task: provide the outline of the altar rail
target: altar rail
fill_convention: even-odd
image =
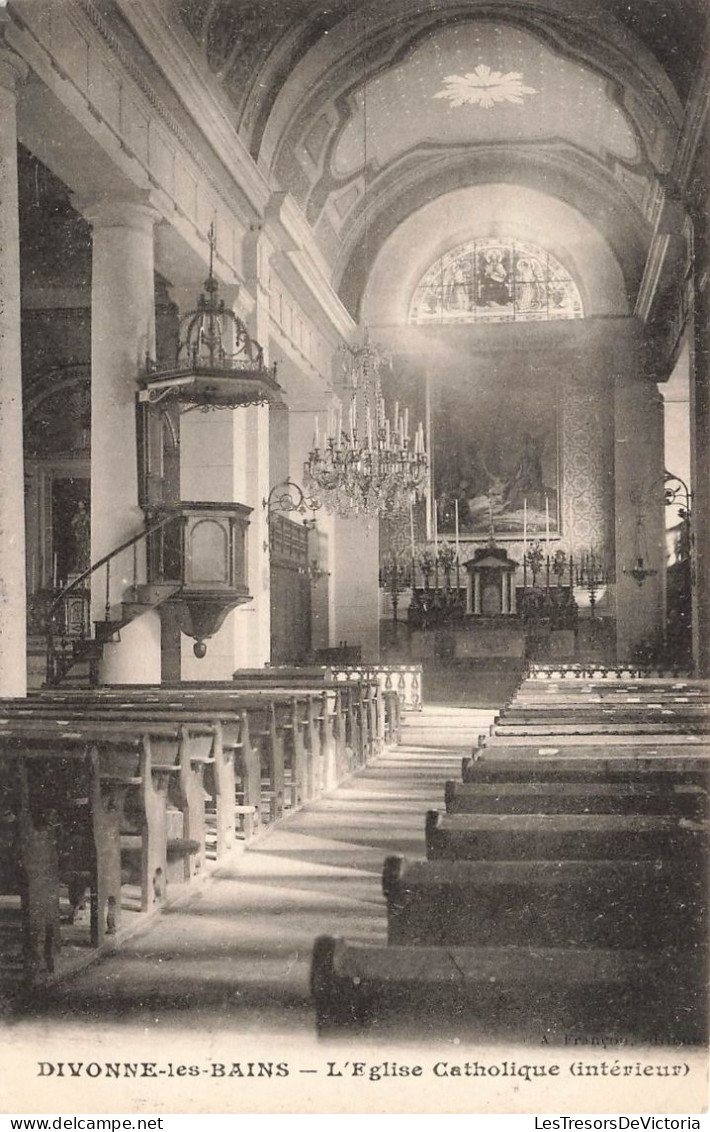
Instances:
[[[423,706],[423,669],[421,664],[375,664],[373,665],[354,665],[330,666],[330,674],[335,681],[356,681],[360,679],[376,679],[382,692],[396,691],[402,710],[421,711]]]
[[[668,678],[691,679],[693,674],[684,669],[672,666],[643,666],[622,663],[613,665],[587,664],[552,664],[530,663],[525,674],[531,679],[546,680],[593,678],[604,679],[637,679]]]

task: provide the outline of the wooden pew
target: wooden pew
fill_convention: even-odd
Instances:
[[[363,1031],[370,1037],[409,1039],[414,1032],[419,1039],[508,1038],[512,1026],[518,1032],[523,1021],[538,1035],[549,1028],[570,1033],[621,1033],[636,1041],[657,1041],[660,1033],[670,1041],[703,1042],[707,1033],[705,961],[692,949],[672,953],[599,948],[362,946],[324,935],[315,941],[311,970],[311,988],[319,1036],[346,1031]],[[687,1010],[678,1010],[678,1002],[691,1004]]]
[[[585,723],[605,725],[623,723],[653,723],[676,724],[678,730],[702,724],[707,728],[710,716],[706,705],[642,705],[630,704],[609,706],[605,705],[561,705],[557,703],[543,706],[513,705],[501,711],[494,724],[496,728],[502,724],[550,724]]]
[[[485,749],[473,757],[466,756],[462,760],[462,782],[467,783],[485,782],[540,783],[559,782],[582,783],[638,783],[659,789],[670,790],[679,783],[699,786],[707,792],[710,788],[710,764],[705,757],[695,757],[681,753],[676,755],[646,754],[639,748],[617,748],[611,751],[604,748],[579,748],[566,748],[558,755],[539,755],[536,748],[516,749],[515,756],[499,749],[490,753]]]
[[[457,782],[450,780],[445,783],[445,806],[448,814],[483,813],[538,814],[571,813],[644,814],[671,815],[699,820],[708,815],[708,793],[700,786],[685,783],[668,788],[637,781],[624,783],[599,781],[583,782],[548,781],[544,782]]]
[[[26,981],[31,982],[40,974],[52,972],[60,944],[60,888],[66,885],[72,923],[87,885],[90,891],[89,943],[96,948],[119,928],[121,920],[121,823],[126,797],[132,788],[137,793],[135,808],[142,826],[143,892],[147,894],[149,878],[156,900],[166,872],[166,788],[152,776],[150,741],[147,735],[134,739],[104,733],[81,737],[36,728],[32,735],[8,735],[5,728],[0,739],[0,782],[4,799],[3,812],[14,816],[15,831],[11,840],[17,856],[17,875],[14,880],[1,870],[3,892],[20,895],[24,926],[22,947]]]
[[[444,814],[432,809],[427,814],[425,828],[427,859],[486,860],[515,860],[526,859],[553,860],[625,859],[652,860],[672,857],[707,858],[707,830],[702,824],[665,816],[598,814]]]
[[[428,946],[511,946],[628,948],[635,950],[706,947],[708,926],[707,879],[701,863],[649,860],[535,861],[469,861],[463,860],[409,861],[399,856],[387,857],[383,871],[383,891],[388,903],[388,944]]]
[[[241,769],[244,801],[240,808],[252,817],[252,827],[257,828],[262,819],[261,767],[266,773],[266,792],[271,820],[281,817],[286,809],[286,770],[290,772],[291,804],[299,804],[304,800],[307,782],[313,776],[307,765],[312,750],[320,756],[320,739],[311,733],[307,752],[305,734],[310,721],[314,729],[317,723],[309,717],[308,697],[274,692],[263,695],[248,693],[240,695],[210,692],[201,697],[195,691],[183,695],[179,690],[156,690],[127,693],[122,689],[108,693],[34,699],[26,708],[14,706],[13,711],[28,714],[60,712],[66,716],[87,716],[108,720],[117,713],[134,718],[197,720],[222,727],[223,743],[232,755],[231,761],[223,756],[217,768],[221,778],[212,785],[217,804],[218,854],[232,843],[235,812],[234,756],[244,763]],[[253,737],[256,743],[258,767],[254,765]]]
[[[293,775],[289,787],[297,797],[304,794],[302,776],[304,761],[313,760],[313,767],[306,766],[305,780],[312,779],[319,791],[330,788],[354,769],[356,761],[349,736],[360,733],[353,719],[360,690],[356,687],[344,691],[338,683],[328,686],[323,683],[313,688],[288,689],[272,687],[237,689],[231,684],[190,685],[170,687],[122,686],[118,689],[95,689],[88,696],[85,691],[36,696],[31,702],[71,704],[93,710],[96,705],[120,702],[128,706],[137,702],[145,704],[167,704],[172,709],[227,712],[246,711],[250,716],[250,735],[259,748],[266,775],[270,817],[274,820],[285,813],[286,769]]]
[[[491,736],[496,737],[570,736],[591,735],[609,736],[616,735],[630,735],[635,738],[639,736],[671,734],[679,738],[692,735],[707,736],[708,730],[706,722],[700,719],[694,720],[623,721],[593,722],[577,721],[572,718],[566,722],[549,722],[541,719],[540,722],[512,723],[502,722],[491,725]]]
[[[108,787],[138,787],[131,792],[139,830],[133,842],[124,841],[124,848],[138,851],[141,861],[141,906],[144,911],[162,900],[168,875],[175,879],[186,879],[201,872],[204,856],[205,835],[204,818],[204,768],[211,761],[215,735],[213,726],[162,723],[138,718],[132,720],[111,718],[104,720],[88,717],[64,720],[19,715],[0,720],[0,758],[8,753],[26,758],[46,759],[58,751],[71,758],[85,758],[91,748],[98,750],[101,781]],[[180,816],[180,827],[176,837],[167,836],[169,799]],[[119,814],[118,800],[114,797],[112,804]]]

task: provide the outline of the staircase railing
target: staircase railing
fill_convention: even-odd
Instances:
[[[88,649],[88,641],[96,641],[99,646],[109,639],[121,624],[111,620],[111,566],[119,555],[132,548],[132,587],[135,593],[138,585],[138,546],[166,526],[183,518],[179,512],[164,516],[126,540],[81,573],[55,597],[48,609],[46,621],[47,653],[47,684],[58,684],[77,660],[88,658],[96,664],[99,654],[91,656]],[[93,638],[90,633],[90,597],[86,583],[102,567],[106,567],[104,618],[95,622],[96,632]],[[76,631],[72,632],[66,612],[73,594],[81,604],[81,616],[76,622]],[[154,580],[149,576],[156,571],[162,575],[163,563],[162,539],[157,562],[151,562],[150,548],[146,564],[147,580]],[[57,625],[60,609],[65,611],[62,627]],[[100,624],[106,627],[102,634],[99,630]]]

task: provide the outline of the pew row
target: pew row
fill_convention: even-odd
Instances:
[[[369,1038],[453,1038],[506,1039],[525,1022],[533,1035],[549,1031],[629,1034],[635,1040],[657,1041],[660,1034],[669,1042],[703,1042],[707,1031],[704,1009],[705,966],[703,957],[692,949],[655,952],[598,948],[361,946],[325,935],[315,942],[311,971],[311,988],[319,1036],[361,1031]]]
[[[707,878],[701,864],[674,860],[483,860],[410,860],[393,855],[385,860],[382,884],[387,903],[389,945],[416,946],[510,946],[627,948],[632,950],[705,948],[707,940]]]
[[[161,906],[170,886],[200,877],[209,854],[219,859],[231,848],[240,829],[247,836],[317,796],[370,759],[380,745],[373,739],[389,713],[385,734],[398,735],[399,699],[353,685],[330,687],[321,681],[316,687],[292,689],[179,688],[52,691],[21,700],[0,700],[0,888],[4,908],[19,906],[25,984],[30,984],[52,973],[60,941],[75,942],[85,893],[89,891],[91,925],[83,942],[97,948],[121,929],[122,912],[137,887],[141,912]]]
[[[458,782],[450,780],[445,783],[445,807],[448,814],[465,813],[551,814],[558,813],[656,814],[701,819],[707,816],[708,793],[700,786],[683,782],[668,786],[658,786],[653,783],[638,781],[616,782],[592,781],[562,782],[558,781],[532,782],[519,781],[493,783],[480,781]]]
[[[445,814],[431,809],[427,814],[425,826],[427,859],[490,860],[581,860],[613,858],[641,860],[673,858],[690,860],[707,859],[708,835],[705,825],[688,819],[663,816],[600,814],[509,814],[505,813],[461,814]]]

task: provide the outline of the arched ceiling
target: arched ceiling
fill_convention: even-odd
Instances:
[[[205,61],[229,95],[235,107],[235,122],[255,154],[259,152],[261,135],[280,88],[299,61],[346,16],[358,10],[366,11],[374,26],[378,16],[392,8],[387,2],[369,3],[364,0],[173,0],[180,19],[191,33]],[[704,0],[598,0],[596,5],[602,22],[610,19],[633,36],[655,58],[672,83],[680,100],[684,103],[700,56],[705,15]],[[588,5],[577,0],[568,0],[566,7],[570,15],[585,21]],[[442,5],[430,3],[420,6],[432,10]],[[411,0],[409,7],[414,12],[420,5]]]
[[[212,73],[233,101],[237,128],[271,182],[291,194],[303,210],[332,273],[333,284],[351,313],[357,316],[367,275],[388,237],[411,216],[442,195],[471,186],[515,185],[543,193],[577,210],[581,219],[593,226],[619,263],[627,301],[632,304],[646,259],[665,179],[671,174],[683,103],[699,50],[706,13],[701,0],[441,0],[172,0]]]

